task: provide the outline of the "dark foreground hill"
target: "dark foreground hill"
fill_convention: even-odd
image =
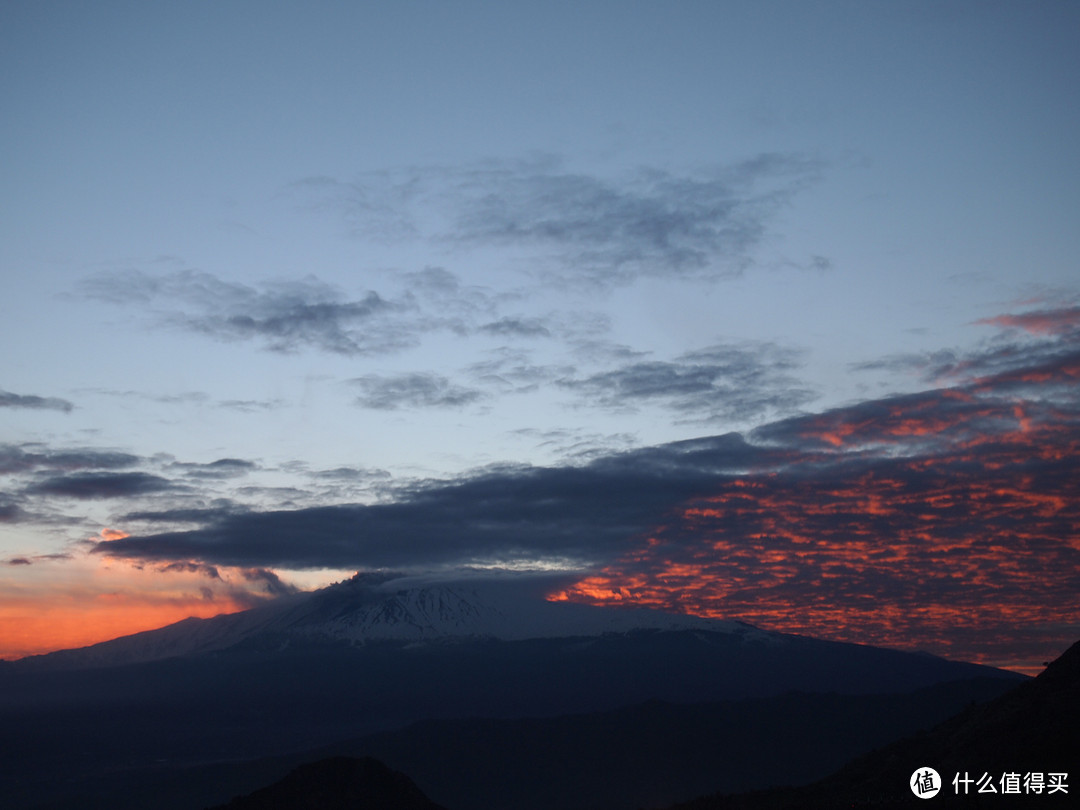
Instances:
[[[52,810],[200,810],[276,782],[300,764],[341,756],[375,758],[412,778],[430,799],[453,810],[626,810],[660,806],[715,790],[742,791],[779,784],[809,782],[833,771],[860,754],[922,728],[928,728],[974,702],[996,698],[1016,683],[1005,678],[981,678],[940,684],[901,694],[855,695],[798,693],[714,703],[678,704],[654,701],[605,712],[542,718],[429,720],[290,756],[177,768],[168,762],[111,770],[65,784],[61,775],[52,774]],[[37,806],[13,802],[5,807]]]
[[[914,735],[860,758],[826,779],[801,788],[765,791],[741,795],[714,795],[678,805],[671,810],[792,810],[810,807],[826,810],[837,808],[963,807],[1047,808],[1076,806],[1080,788],[1080,646],[1078,641],[1036,678],[985,704],[974,706],[923,734]],[[938,771],[944,784],[928,805],[908,787],[916,770],[926,766]],[[1042,791],[1024,789],[1028,774],[1041,774]],[[1053,780],[1069,785],[1065,790],[1051,790]],[[997,792],[979,792],[980,783],[992,785]],[[1019,786],[1005,778],[1015,773]],[[1005,794],[1006,787],[1020,792]],[[1050,774],[1065,774],[1056,780]]]
[[[238,797],[212,810],[446,810],[427,798],[406,775],[390,769],[376,759],[337,757],[299,766],[279,782],[243,797]]]

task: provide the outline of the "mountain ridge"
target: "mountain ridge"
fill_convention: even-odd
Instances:
[[[392,640],[418,643],[455,637],[471,639],[492,638],[504,641],[582,636],[647,629],[668,630],[694,629],[731,633],[768,640],[782,637],[741,622],[670,613],[641,607],[600,607],[526,597],[513,593],[513,585],[499,579],[477,579],[454,582],[413,582],[409,578],[359,573],[352,578],[312,592],[287,595],[248,610],[206,618],[189,617],[173,624],[82,647],[19,659],[20,666],[76,668],[105,667],[211,653],[229,648],[258,636],[276,635],[284,640],[345,642],[353,645]]]
[[[905,693],[925,686],[978,677],[1023,680],[1015,673],[903,651],[768,632],[739,623],[645,610],[594,607],[542,600],[535,581],[497,578],[454,583],[362,576],[310,594],[298,594],[246,612],[205,620],[193,620],[99,645],[0,665],[0,796],[76,796],[71,807],[88,807],[76,797],[102,773],[144,774],[288,755],[426,720],[543,718],[606,711],[657,700],[681,705],[782,695],[792,691],[861,695]],[[67,763],[60,781],[55,763]]]

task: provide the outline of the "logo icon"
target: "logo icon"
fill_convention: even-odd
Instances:
[[[910,779],[909,784],[914,795],[922,799],[932,798],[941,790],[942,786],[941,778],[937,771],[932,768],[924,766],[915,770]]]

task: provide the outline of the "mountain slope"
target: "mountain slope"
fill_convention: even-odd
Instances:
[[[982,806],[1000,803],[1009,807],[1073,807],[1080,788],[1076,784],[1080,763],[1080,642],[1075,643],[1036,678],[987,703],[973,706],[926,732],[898,741],[855,761],[828,778],[804,788],[702,798],[676,807],[671,810],[794,810],[798,808],[900,808],[920,804],[907,784],[916,769],[928,766],[938,771],[944,784],[931,806]],[[1015,772],[1020,780],[1031,772],[1042,774],[1046,783],[1049,773],[1066,773],[1067,791],[1025,793],[1002,795],[1001,776]],[[986,773],[997,792],[978,794],[978,783],[968,785],[966,796],[963,782],[952,783],[956,776],[978,780]]]
[[[614,609],[543,600],[523,594],[514,582],[478,579],[456,583],[416,583],[404,578],[360,573],[353,578],[312,593],[294,594],[246,611],[206,619],[190,618],[165,627],[77,649],[26,658],[20,665],[44,668],[81,668],[115,666],[210,653],[263,638],[283,643],[342,642],[357,644],[384,641],[419,642],[450,638],[517,640],[585,636],[644,629],[671,630],[697,629],[767,638],[771,635],[740,623],[638,608]]]
[[[338,757],[300,766],[278,782],[244,797],[238,797],[214,810],[357,810],[364,807],[373,810],[446,810],[428,799],[405,775],[390,769],[375,759]]]
[[[655,700],[681,704],[777,696],[793,690],[860,695],[903,692],[970,677],[1019,678],[1014,674],[919,654],[765,632],[742,624],[660,613],[544,602],[513,583],[493,582],[454,584],[358,578],[311,594],[298,595],[246,612],[204,621],[193,620],[88,648],[0,665],[0,796],[74,795],[102,773],[142,773],[285,755],[425,720],[537,718],[612,710]]]

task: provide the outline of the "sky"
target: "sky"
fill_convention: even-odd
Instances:
[[[0,488],[0,657],[15,658],[244,607],[371,569],[452,576],[468,571],[539,571],[550,577],[549,599],[644,605],[748,621],[768,629],[910,649],[1033,672],[1080,636],[1080,163],[1079,6],[1071,2],[304,2],[44,2],[0,5]]]

